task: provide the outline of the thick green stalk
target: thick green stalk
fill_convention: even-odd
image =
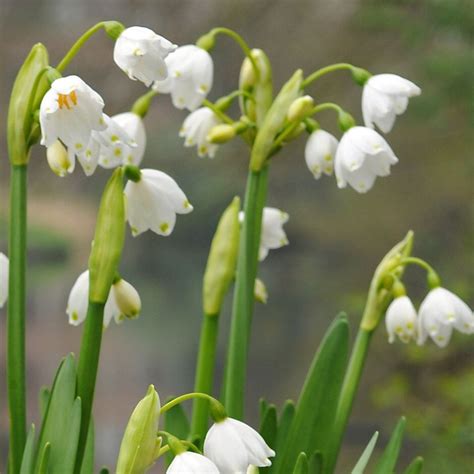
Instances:
[[[343,384],[339,400],[334,429],[332,436],[332,447],[325,471],[325,473],[333,473],[343,437],[352,408],[355,396],[358,389],[373,332],[360,328],[357,334]]]
[[[88,310],[81,344],[77,373],[77,395],[82,399],[82,406],[81,427],[77,453],[75,473],[79,473],[80,471],[85,448],[89,426],[91,418],[95,386],[97,376],[102,335],[103,329],[104,303],[89,302]]]
[[[254,287],[258,264],[258,249],[260,241],[262,214],[266,196],[268,169],[266,165],[259,171],[249,171],[244,208],[245,216],[240,240],[235,289],[234,293],[232,317],[229,340],[229,345],[224,385],[224,404],[229,416],[239,419],[243,418],[244,406],[245,380],[246,380],[248,350],[254,300]]]
[[[215,365],[217,340],[218,336],[219,315],[205,314],[203,318],[195,381],[194,391],[204,393],[211,395],[213,387],[213,377]],[[202,399],[195,399],[193,406],[191,428],[192,439],[198,438],[202,440],[207,430],[208,425],[209,407],[209,401]]]
[[[26,222],[27,214],[27,165],[11,165],[10,217],[9,238],[9,284],[7,330],[7,383],[10,423],[10,463],[11,473],[19,473],[26,439],[26,388],[25,365],[25,311],[26,289],[26,238],[27,226]]]

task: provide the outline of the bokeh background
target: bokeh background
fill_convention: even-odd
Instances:
[[[264,49],[271,59],[277,88],[300,66],[306,73],[332,62],[348,61],[376,73],[393,72],[409,78],[424,89],[387,137],[400,160],[389,179],[379,180],[368,195],[337,189],[333,177],[316,182],[305,167],[302,139],[283,150],[272,166],[268,203],[291,214],[286,228],[291,245],[271,253],[259,271],[269,290],[269,304],[256,306],[247,395],[248,421],[256,425],[259,396],[279,404],[297,395],[314,352],[326,327],[338,311],[347,310],[355,334],[371,275],[381,256],[411,228],[416,232],[416,254],[430,261],[441,273],[445,284],[472,304],[473,233],[472,218],[472,103],[474,10],[467,0],[339,0],[327,1],[305,0],[0,0],[0,115],[0,250],[6,252],[8,177],[5,124],[9,92],[17,70],[32,44],[39,41],[47,44],[53,65],[84,30],[102,19],[117,19],[128,25],[146,25],[178,44],[190,43],[214,26],[228,26],[240,32],[252,46]],[[148,144],[144,166],[158,168],[174,176],[196,208],[192,214],[180,217],[171,238],[149,234],[127,239],[121,273],[141,291],[144,312],[138,320],[109,328],[105,334],[95,408],[97,435],[97,465],[113,465],[129,413],[152,382],[163,398],[191,390],[200,323],[201,280],[211,237],[220,214],[235,194],[243,195],[248,155],[245,146],[237,140],[219,150],[215,160],[201,159],[176,136],[186,114],[173,108],[168,97],[158,97],[147,118]],[[426,457],[426,474],[473,472],[474,420],[474,380],[472,339],[456,334],[447,348],[389,345],[383,327],[377,332],[346,437],[338,473],[348,472],[375,429],[381,430],[381,447],[400,414],[408,415],[408,435],[403,448],[403,465],[417,453]],[[29,417],[38,421],[37,394],[40,386],[50,384],[61,356],[78,350],[82,329],[68,326],[65,312],[67,295],[76,277],[86,266],[100,194],[108,174],[104,169],[87,179],[79,169],[66,179],[57,178],[48,168],[44,149],[38,145],[32,154],[29,179],[28,348]],[[112,41],[99,33],[73,62],[67,72],[77,74],[103,95],[109,115],[125,111],[144,90],[143,84],[130,81],[112,62]],[[309,91],[318,101],[335,100],[360,119],[360,88],[342,71],[319,80]],[[232,41],[221,37],[213,53],[216,73],[211,100],[235,88],[242,56]],[[0,399],[2,460],[6,449],[7,417],[4,381],[5,313],[2,309],[0,324],[2,338]],[[419,303],[426,292],[423,272],[413,269],[408,272],[409,294]],[[228,331],[229,303],[222,316],[218,377],[220,381]],[[337,134],[334,117],[330,112],[318,117],[325,128]]]

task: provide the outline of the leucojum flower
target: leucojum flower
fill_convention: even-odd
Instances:
[[[319,129],[311,134],[307,141],[305,148],[305,160],[308,168],[313,175],[315,179],[319,179],[323,173],[327,175],[332,175],[334,167],[334,159],[338,145],[338,140],[331,134],[323,130]]]
[[[202,107],[190,113],[183,123],[183,124],[180,130],[180,136],[185,138],[184,144],[186,147],[197,146],[198,156],[203,157],[207,155],[211,158],[213,158],[218,148],[217,144],[210,143],[208,139],[208,135],[211,129],[222,122],[210,108]]]
[[[412,339],[416,339],[417,323],[417,313],[415,308],[409,297],[403,295],[394,299],[387,310],[385,318],[386,326],[389,338],[389,343],[393,343],[397,337],[403,342],[407,343]]]
[[[364,86],[362,98],[362,109],[365,126],[372,128],[376,125],[382,132],[386,133],[390,132],[393,126],[397,115],[404,113],[408,104],[409,98],[421,94],[421,89],[412,82],[397,75],[393,74],[381,74],[370,77]]]
[[[167,56],[165,62],[168,69],[168,78],[155,83],[154,89],[161,93],[170,93],[173,104],[178,109],[186,109],[193,111],[200,106],[212,87],[213,79],[213,62],[211,57],[207,51],[194,45],[186,45],[180,47],[175,51]]]
[[[219,471],[215,464],[209,459],[202,455],[187,451],[176,455],[165,473],[170,474],[219,474]]]
[[[259,248],[259,260],[262,261],[266,258],[270,250],[277,249],[289,244],[289,242],[285,232],[283,226],[289,219],[289,215],[286,213],[276,208],[266,207],[263,210],[260,247]],[[240,211],[239,216],[240,223],[244,221],[244,213]]]
[[[193,207],[175,180],[163,172],[151,169],[136,170],[137,177],[127,182],[124,192],[126,197],[126,215],[134,237],[149,229],[160,235],[166,236],[170,235],[174,228],[176,220],[176,214],[186,214],[192,211]]]
[[[0,308],[2,308],[7,300],[8,296],[9,272],[9,262],[8,257],[4,254],[0,252]]]
[[[114,49],[114,60],[119,67],[133,80],[138,80],[144,83],[148,87],[152,85],[155,81],[161,81],[167,78],[168,74],[167,67],[165,60],[169,54],[175,50],[177,46],[148,28],[135,26],[126,29],[122,32],[116,41]]]
[[[227,417],[220,421],[216,422],[209,430],[204,441],[204,455],[213,461],[221,473],[246,473],[249,466],[266,467],[271,465],[270,457],[275,456],[275,452],[267,445],[265,441],[259,433],[243,422]]]
[[[342,188],[346,187],[348,182],[357,192],[364,193],[371,189],[377,177],[382,177],[390,175],[390,167],[398,162],[398,159],[388,144],[382,136],[375,131],[367,127],[355,126],[346,131],[341,139],[336,151],[335,162],[335,171],[338,187]]]
[[[470,308],[458,296],[446,289],[438,286],[430,291],[423,301],[419,309],[418,328],[418,344],[424,344],[428,336],[440,347],[445,347],[448,343],[452,334],[453,328],[463,333],[470,334],[474,333],[474,315]]]
[[[128,282],[120,278],[116,281],[113,284],[104,309],[104,327],[108,327],[113,318],[118,325],[125,319],[132,319],[137,318],[141,310],[141,302],[140,297],[136,289]],[[86,318],[89,299],[89,271],[87,270],[78,277],[71,290],[68,301],[66,312],[69,317],[69,323],[76,326],[82,323]]]

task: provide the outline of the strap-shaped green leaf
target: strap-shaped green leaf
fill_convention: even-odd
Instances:
[[[383,453],[377,464],[373,474],[390,474],[394,472],[400,449],[403,437],[404,430],[406,422],[405,418],[403,416],[397,424]]]
[[[190,426],[188,418],[182,406],[178,404],[173,407],[165,412],[164,421],[164,430],[171,433],[175,436],[180,439],[187,439],[189,435],[190,431]],[[173,458],[173,454],[169,453],[166,456],[167,464],[170,464]],[[203,440],[193,440],[193,442],[197,443],[198,447],[202,444]],[[168,401],[172,399],[171,397]]]
[[[28,433],[27,439],[24,450],[20,472],[20,474],[33,474],[34,465],[35,449],[34,450],[35,444],[35,426],[36,425],[32,424]]]
[[[410,464],[406,469],[403,474],[421,474],[423,468],[424,460],[422,457],[416,457]]]
[[[293,474],[309,474],[309,470],[308,461],[306,454],[303,452],[301,452],[298,457],[293,471]]]
[[[44,452],[46,444],[50,445],[48,452],[48,474],[65,474],[72,473],[74,469],[80,425],[81,413],[81,401],[76,396],[76,368],[74,358],[71,353],[61,363],[55,379],[45,414],[38,443],[38,453]],[[36,472],[38,472],[43,461],[38,459],[36,466]]]
[[[110,474],[110,470],[106,467],[102,467],[99,472],[99,474]]]
[[[89,425],[88,437],[87,438],[84,455],[81,467],[81,474],[88,474],[93,473],[94,469],[95,440],[94,423],[92,419]]]
[[[315,356],[299,398],[294,417],[285,443],[281,452],[277,454],[274,473],[285,474],[291,471],[300,452],[313,452],[317,450],[321,452],[323,459],[330,443],[331,431],[334,421],[337,404],[347,362],[349,338],[348,322],[344,315],[339,315],[329,328]]]
[[[351,474],[364,474],[364,471],[369,461],[377,441],[379,433],[376,431],[370,440],[363,452],[358,461],[353,469]]]
[[[268,407],[262,420],[259,432],[267,443],[267,445],[274,449],[276,444],[278,426],[277,425],[277,413],[276,406],[271,403]],[[264,473],[268,473],[272,472],[273,465],[265,468],[260,468],[260,472]]]
[[[312,474],[322,474],[323,472],[323,457],[321,452],[319,451],[315,451],[309,460],[309,473]]]
[[[278,424],[277,437],[276,445],[274,449],[278,454],[286,441],[288,432],[294,417],[295,411],[295,403],[291,400],[287,400],[284,405],[282,411]]]
[[[269,404],[264,398],[260,398],[259,403],[259,410],[260,424],[262,424],[266,414]]]
[[[40,452],[41,454],[39,460],[38,474],[48,474],[49,472],[49,464],[51,452],[51,447],[50,443],[46,442],[42,450]]]
[[[40,388],[39,395],[39,410],[42,421],[43,422],[49,401],[50,395],[50,391],[48,387],[44,386]]]

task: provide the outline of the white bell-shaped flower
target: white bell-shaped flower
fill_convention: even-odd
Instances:
[[[204,455],[213,461],[218,468],[219,472],[227,474],[234,473],[246,473],[249,466],[266,467],[271,465],[269,458],[275,456],[275,452],[268,446],[260,434],[251,427],[240,421],[228,417],[223,420],[214,424],[209,430],[204,441]]]
[[[357,126],[349,129],[342,137],[336,152],[335,161],[335,171],[338,187],[342,188],[346,187],[348,182],[357,192],[364,193],[371,189],[377,177],[389,176],[390,172],[390,167],[398,162],[398,159],[388,144],[382,136],[375,131],[366,127]]]
[[[416,339],[417,321],[417,313],[409,297],[405,295],[397,297],[393,300],[387,310],[385,318],[386,327],[389,339],[389,343],[393,343],[397,337],[403,342],[407,343],[412,339]]]
[[[454,328],[463,333],[469,334],[474,333],[474,316],[472,310],[458,296],[443,287],[438,287],[431,290],[425,298],[422,303],[419,310],[418,327],[418,344],[423,345],[429,336],[440,347],[445,347],[449,341]]]
[[[219,474],[219,470],[213,462],[205,456],[192,452],[184,452],[175,456],[172,462],[165,473],[170,474]]]
[[[186,45],[178,48],[166,58],[166,64],[168,68],[168,79],[155,83],[154,89],[161,93],[170,93],[174,107],[180,109],[188,108],[191,112],[200,106],[212,87],[213,77],[213,62],[211,57],[207,51],[194,45]]]
[[[211,129],[222,122],[215,114],[212,110],[206,107],[202,107],[190,113],[184,121],[179,133],[180,137],[184,137],[185,139],[184,145],[187,147],[197,146],[198,156],[203,157],[207,155],[211,158],[213,158],[218,148],[218,145],[209,142],[207,137]]]
[[[309,170],[313,175],[315,179],[319,179],[322,173],[328,175],[332,175],[334,167],[334,160],[338,144],[338,140],[331,134],[323,130],[319,129],[311,134],[307,141],[305,148],[305,160]]]
[[[113,168],[118,166],[130,164],[135,165],[140,163],[144,153],[146,142],[146,137],[143,122],[141,118],[135,114],[129,112],[110,117],[104,116],[107,124],[107,130],[100,132],[93,132],[92,139],[99,145],[99,153],[98,164],[105,168]]]
[[[168,75],[165,59],[177,46],[148,28],[136,26],[125,29],[116,40],[113,56],[115,63],[133,80],[138,80],[144,83],[148,87],[156,81],[160,81],[166,79]]]
[[[392,129],[397,115],[404,113],[408,104],[409,98],[421,94],[421,89],[412,82],[397,75],[393,74],[381,74],[370,77],[364,86],[362,97],[362,109],[365,126],[372,128],[376,125],[382,132],[387,133]]]
[[[4,254],[0,252],[0,308],[2,308],[7,300],[8,296],[9,280],[9,261],[8,257]]]
[[[67,172],[74,169],[75,155],[80,161],[86,174],[91,174],[91,168],[95,169],[98,158],[99,149],[92,137],[93,132],[103,131],[107,128],[106,117],[102,112],[104,105],[102,98],[81,79],[76,76],[68,76],[55,80],[52,84],[50,89],[45,95],[40,106],[40,122],[42,134],[42,144],[49,148],[59,140],[67,147],[70,165]]]
[[[137,291],[131,284],[120,278],[113,284],[104,308],[104,327],[108,327],[113,318],[118,325],[125,319],[133,319],[137,317],[141,309],[141,302]],[[68,300],[66,312],[68,315],[70,324],[76,326],[80,324],[86,319],[89,300],[89,272],[87,269],[78,277],[71,290]]]
[[[160,235],[166,236],[170,235],[174,228],[176,220],[176,214],[186,214],[192,211],[193,207],[177,183],[169,176],[161,171],[150,169],[142,169],[140,173],[140,179],[136,182],[129,180],[126,185],[124,192],[126,196],[126,215],[134,237],[149,229]]]
[[[259,251],[259,261],[263,261],[267,256],[270,250],[277,249],[289,244],[287,236],[284,230],[283,226],[289,219],[289,215],[286,213],[276,208],[266,207],[263,210],[261,232],[261,237]],[[243,210],[239,214],[239,219],[242,224],[245,216]]]

